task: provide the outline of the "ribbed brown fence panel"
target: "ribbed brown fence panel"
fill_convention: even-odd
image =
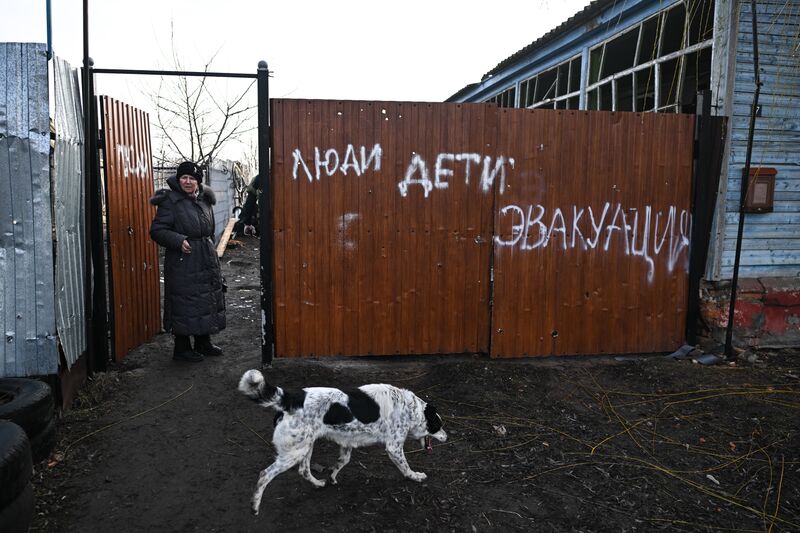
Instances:
[[[589,354],[672,351],[684,340],[687,296],[693,132],[693,116],[682,115],[500,109],[499,113],[497,150],[515,159],[504,190],[497,189],[494,258],[494,282],[491,355],[498,357],[537,355]]]
[[[485,157],[494,165],[498,155],[494,147],[496,109],[490,105],[382,102],[273,100],[271,112],[274,141],[273,162],[276,350],[279,356],[462,353],[488,350],[489,326],[488,300],[493,192],[494,185],[480,181]]]
[[[142,111],[108,97],[101,97],[103,128],[105,135],[105,170],[107,201],[106,210],[110,257],[113,316],[113,347],[116,360],[122,359],[129,351],[158,333],[160,329],[160,290],[157,245],[149,238],[149,226],[156,210],[148,202],[153,193],[152,159],[148,115]]]

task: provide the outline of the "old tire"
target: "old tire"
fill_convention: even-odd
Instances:
[[[25,533],[28,531],[33,519],[34,509],[34,497],[32,485],[27,483],[18,497],[5,507],[0,508],[0,530],[4,533]]]
[[[55,446],[56,440],[56,423],[55,419],[51,419],[47,426],[32,438],[30,440],[33,463],[37,463],[46,459],[49,457]]]
[[[13,423],[0,420],[0,510],[5,508],[18,498],[30,481],[32,473],[32,461],[30,444],[26,434],[20,427]],[[0,531],[6,531],[1,526]]]
[[[2,378],[0,382],[0,419],[11,421],[23,428],[31,441],[35,440],[39,434],[46,430],[53,420],[54,410],[54,403],[50,387],[44,382],[32,379],[14,378]]]

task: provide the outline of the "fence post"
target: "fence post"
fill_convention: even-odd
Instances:
[[[92,296],[91,309],[92,337],[89,341],[93,351],[92,361],[89,367],[93,371],[105,371],[109,360],[109,351],[108,347],[109,333],[106,281],[106,263],[103,212],[103,189],[101,182],[99,164],[99,119],[97,111],[97,101],[94,85],[94,62],[89,58],[89,75],[87,83],[88,103],[90,112],[88,116],[89,129],[85,132],[84,141],[88,148],[85,172],[90,186],[86,191],[89,207],[87,221],[92,238],[87,244],[90,248],[92,271],[91,292]]]
[[[688,295],[685,338],[688,344],[693,345],[697,343],[697,323],[699,315],[699,293],[700,281],[704,272],[707,253],[707,239],[702,238],[703,232],[707,234],[710,229],[705,223],[707,216],[707,193],[710,181],[707,174],[708,166],[704,164],[710,159],[699,153],[701,149],[710,149],[702,143],[707,140],[706,130],[710,127],[709,122],[711,106],[710,90],[697,92],[697,106],[695,119],[694,155],[691,200],[691,212],[692,218],[691,241],[689,257]]]
[[[105,267],[101,263],[97,273],[98,246],[101,260],[103,243],[101,207],[97,204],[99,187],[97,172],[97,131],[96,106],[93,88],[93,62],[89,55],[89,31],[88,0],[83,0],[83,48],[84,56],[82,77],[84,133],[84,239],[85,243],[84,262],[85,267],[84,278],[84,310],[85,330],[87,346],[86,351],[87,370],[89,374],[106,369],[108,355],[107,346],[105,291],[105,279],[100,293],[98,273],[101,277]],[[101,309],[98,310],[99,298],[103,299]],[[101,311],[103,316],[97,316]]]
[[[257,78],[258,116],[258,172],[260,176],[260,187],[258,197],[259,229],[260,237],[260,271],[261,289],[262,335],[261,351],[262,367],[270,366],[274,357],[275,347],[275,332],[273,320],[274,283],[273,278],[273,239],[270,158],[269,91],[268,86],[269,72],[267,62],[262,60],[258,63]]]

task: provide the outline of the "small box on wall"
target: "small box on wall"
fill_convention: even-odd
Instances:
[[[765,213],[773,211],[773,206],[776,170],[775,168],[765,167],[750,168],[748,181],[747,182],[747,194],[745,199],[744,212],[751,213]]]

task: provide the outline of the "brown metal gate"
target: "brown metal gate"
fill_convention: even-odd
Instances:
[[[149,238],[149,226],[155,211],[148,201],[153,193],[153,183],[149,120],[147,114],[126,104],[104,96],[101,100],[105,146],[105,171],[107,199],[106,213],[110,254],[113,325],[113,347],[115,359],[120,360],[131,350],[160,331],[160,290],[157,245]]]
[[[685,335],[690,225],[690,197],[694,121],[691,115],[529,110],[500,110],[498,150],[515,155],[516,166],[504,194],[497,194],[494,259],[494,303],[492,321],[492,356],[504,356],[587,354],[671,351],[680,346]]]
[[[693,117],[671,115],[498,109],[495,105],[379,102],[272,100],[276,354],[282,356],[490,352],[494,357],[671,350],[682,342],[685,324]]]
[[[445,146],[454,153],[483,153],[493,141],[494,109],[487,105],[276,100],[272,101],[274,199],[276,347],[278,356],[454,353],[488,350],[488,296],[492,209],[492,195],[469,194],[476,184],[441,177],[435,184],[435,163]],[[421,181],[426,172],[430,182]]]

